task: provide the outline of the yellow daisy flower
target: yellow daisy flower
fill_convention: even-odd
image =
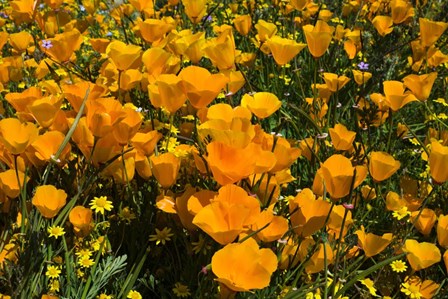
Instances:
[[[100,197],[94,197],[94,199],[92,199],[89,205],[92,207],[90,208],[96,212],[94,213],[96,213],[100,212],[103,216],[106,209],[106,211],[111,211],[111,210],[113,207],[112,202],[107,200],[107,198],[106,196],[102,196]]]

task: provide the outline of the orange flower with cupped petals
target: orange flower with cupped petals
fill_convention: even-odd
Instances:
[[[35,140],[30,146],[26,152],[28,157],[35,166],[41,166],[53,159],[55,154],[56,154],[65,138],[64,134],[58,131],[48,131],[42,135],[38,136]],[[71,146],[69,142],[65,147],[58,158],[59,163],[66,160],[71,150]]]
[[[155,47],[147,50],[143,53],[142,57],[142,61],[145,67],[145,70],[149,77],[154,79],[158,76],[162,74],[170,74],[177,73],[180,67],[180,62],[179,58],[161,48]]]
[[[446,249],[448,249],[448,215],[440,215],[438,219],[437,230],[437,238],[439,245],[445,248]]]
[[[398,81],[384,81],[383,84],[385,97],[385,101],[390,108],[394,111],[397,111],[407,104],[413,101],[417,101],[417,98],[412,94],[408,92],[405,92],[405,87],[403,83]]]
[[[419,75],[411,74],[407,76],[403,79],[404,85],[415,95],[418,100],[422,101],[426,101],[429,97],[432,87],[437,76],[437,72],[433,72],[429,74]]]
[[[162,187],[166,189],[172,186],[176,181],[179,172],[180,166],[180,159],[176,157],[173,153],[166,153],[156,156],[152,156],[150,159],[152,167],[152,172],[154,176]]]
[[[163,137],[163,135],[157,131],[153,130],[146,133],[140,132],[136,133],[134,137],[131,140],[132,144],[137,150],[138,151],[142,152],[145,156],[150,156],[154,151],[158,141]]]
[[[124,112],[124,118],[113,126],[112,132],[115,138],[120,145],[127,145],[129,141],[133,138],[138,131],[142,122],[142,117],[140,113],[133,109],[129,107],[125,107],[122,111]]]
[[[432,178],[435,182],[439,184],[443,184],[444,182],[448,181],[448,173],[447,169],[448,161],[448,146],[444,146],[438,141],[432,141],[431,144],[431,152],[429,157],[429,161],[430,173]]]
[[[257,28],[257,33],[256,38],[261,42],[266,42],[266,41],[277,33],[277,26],[273,23],[267,22],[260,18],[255,26],[256,30]]]
[[[440,37],[448,27],[448,23],[444,22],[438,22],[434,21],[424,18],[419,18],[420,31],[421,41],[421,45],[424,47],[429,47],[433,45]]]
[[[358,85],[362,85],[366,83],[367,83],[368,80],[371,79],[372,75],[373,74],[369,72],[365,72],[357,70],[352,70],[353,76],[355,81]]]
[[[310,236],[323,227],[330,211],[331,205],[329,202],[322,200],[318,200],[310,189],[306,188],[299,192],[294,199],[289,201],[289,209],[291,214],[290,219],[296,233],[304,237]]]
[[[281,102],[275,94],[268,92],[258,92],[253,95],[246,94],[244,95],[241,101],[241,106],[246,107],[256,116],[261,119],[267,118],[278,110],[281,106]]]
[[[325,22],[321,20],[318,20],[315,25],[316,26],[311,25],[307,25],[303,26],[303,29],[307,43],[308,49],[314,58],[318,58],[324,55],[328,48],[332,39],[332,36],[335,29],[333,26],[330,26]]]
[[[127,45],[123,42],[119,41],[112,41],[108,46],[106,50],[107,56],[111,59],[118,70],[123,71],[130,69],[135,69],[140,67],[141,63],[141,57],[142,53],[141,47],[134,45]]]
[[[256,158],[261,150],[259,147],[252,143],[243,148],[237,148],[217,141],[213,141],[207,145],[207,149],[208,155],[206,159],[215,180],[221,185],[231,184],[239,181],[244,178],[245,178],[254,173],[256,164]]]
[[[351,187],[355,188],[360,185],[367,175],[367,170],[365,166],[359,166],[353,167],[350,160],[342,155],[337,154],[330,157],[321,165],[322,173],[322,177],[325,183],[326,188],[331,197],[336,200],[345,197],[350,193]]]
[[[248,35],[252,26],[252,19],[250,15],[248,14],[244,15],[237,16],[233,21],[233,24],[238,33],[244,36]]]
[[[371,152],[369,164],[369,170],[370,174],[375,181],[380,182],[385,180],[389,178],[400,168],[401,164],[400,162],[396,160],[389,154],[385,152]]]
[[[386,233],[381,236],[370,233],[365,233],[364,226],[361,226],[361,230],[357,230],[355,233],[358,237],[358,246],[363,249],[366,257],[371,257],[376,255],[380,253],[392,242],[393,234],[391,233]]]
[[[185,12],[192,23],[197,24],[202,20],[206,13],[206,8],[207,0],[182,0],[182,4],[183,4],[185,8]]]
[[[12,10],[12,18],[15,22],[16,24],[20,24],[25,22],[27,23],[33,21],[33,17],[35,2],[34,0],[18,0],[14,1],[11,1],[10,3]]]
[[[215,253],[212,258],[212,272],[218,277],[216,280],[235,292],[243,292],[255,289],[263,289],[269,285],[272,273],[277,269],[277,257],[271,250],[266,248],[260,249],[256,241],[251,238],[242,243],[238,243],[230,244]]]
[[[65,206],[66,202],[67,195],[65,191],[61,189],[57,189],[54,185],[43,185],[37,187],[34,195],[32,199],[32,203],[39,211],[44,218],[50,219],[56,216],[63,207]]]
[[[407,255],[407,259],[409,263],[414,271],[418,271],[429,267],[441,261],[441,255],[440,251],[436,245],[431,243],[425,242],[419,243],[417,240],[407,239],[402,249]]]
[[[415,211],[411,213],[411,222],[419,232],[426,236],[428,236],[431,232],[434,225],[436,221],[437,217],[433,209],[424,208],[420,211]]]
[[[17,169],[17,174],[15,169],[10,169],[0,173],[0,189],[7,197],[11,198],[15,198],[19,196],[20,192],[20,187],[24,188],[23,187],[24,182],[28,182],[30,177],[26,176],[25,178],[25,173]]]
[[[339,76],[337,74],[331,73],[323,73],[323,77],[328,89],[332,92],[336,92],[338,91],[350,81],[350,78],[346,77],[345,75]]]
[[[255,222],[260,212],[260,207],[257,199],[248,195],[244,189],[234,185],[227,185],[220,188],[218,195],[211,201],[211,203],[200,209],[193,219],[193,223],[213,238],[217,242],[223,245],[230,243],[242,232]]]
[[[146,20],[138,22],[140,33],[143,39],[148,42],[152,43],[161,39],[165,36],[165,34],[174,29],[174,26],[162,19],[162,20],[150,18],[146,19]]]
[[[325,264],[329,265],[333,263],[334,255],[333,250],[328,242],[327,242],[323,244],[319,244],[318,248],[317,249],[306,264],[305,266],[305,270],[308,274],[312,274],[317,273],[325,269]]]
[[[123,110],[120,102],[114,98],[99,98],[97,99],[92,99],[86,102],[86,107],[87,111],[86,118],[87,124],[92,133],[96,137],[102,137],[112,132],[114,126],[127,116]]]
[[[15,155],[19,155],[24,152],[29,145],[38,137],[38,128],[32,123],[21,123],[18,119],[12,118],[7,118],[0,121],[0,140],[4,146],[11,154]]]
[[[281,216],[274,216],[272,209],[271,207],[266,210],[261,212],[254,223],[251,228],[252,231],[259,231],[256,236],[259,239],[264,242],[272,242],[281,238],[288,230],[288,220]]]
[[[414,8],[412,7],[412,3],[402,0],[393,0],[390,2],[390,6],[392,13],[391,13],[394,24],[398,24],[406,22],[413,18],[414,14]]]
[[[173,74],[163,74],[158,76],[156,81],[148,86],[148,89],[150,100],[153,106],[157,108],[162,107],[166,109],[172,114],[182,107],[186,101],[187,97],[184,90],[183,82],[181,78]]]
[[[46,97],[33,101],[31,105],[28,106],[28,109],[37,122],[44,128],[50,127],[53,123],[57,114],[60,110],[61,99],[55,96],[49,96],[51,97]]]
[[[341,151],[349,150],[353,147],[353,143],[355,139],[356,135],[356,132],[350,131],[343,125],[341,124],[336,124],[334,127],[329,129],[330,136],[334,147],[337,150],[343,150]]]
[[[72,208],[69,214],[69,220],[72,225],[73,225],[75,233],[80,236],[85,236],[89,234],[92,228],[92,210],[88,208],[86,208],[82,206],[74,206],[76,207]]]
[[[274,36],[266,41],[266,44],[269,48],[272,54],[274,59],[277,64],[282,66],[288,63],[306,47],[306,44],[298,43],[294,40],[289,39],[278,36]]]
[[[196,66],[188,66],[179,73],[179,78],[183,79],[183,83],[187,97],[193,107],[200,109],[205,107],[211,103],[218,95],[228,82],[228,79],[222,74],[211,74],[207,69]]]
[[[53,59],[60,63],[64,63],[70,61],[73,57],[74,52],[79,49],[83,41],[81,34],[77,29],[73,29],[73,30],[58,34],[53,38],[48,39],[40,41],[40,46],[43,52]]]
[[[14,49],[15,50],[20,53],[26,51],[29,46],[34,43],[33,38],[33,36],[29,33],[25,31],[20,31],[22,32],[10,34],[9,37],[9,41],[11,45]]]
[[[232,31],[232,27],[228,27],[220,33],[220,35],[216,38],[209,40],[207,44],[204,46],[203,51],[205,54],[219,70],[227,70],[234,69],[235,59],[236,56],[235,43]]]
[[[143,77],[141,72],[139,70],[133,69],[130,69],[123,71],[120,76],[119,87],[123,90],[128,91],[136,87],[141,81]]]

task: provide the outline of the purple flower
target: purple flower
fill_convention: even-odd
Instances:
[[[53,47],[53,45],[51,41],[49,40],[42,40],[42,47],[46,49],[49,49]]]
[[[357,65],[359,69],[364,71],[367,70],[368,70],[369,64],[367,63],[361,62]]]

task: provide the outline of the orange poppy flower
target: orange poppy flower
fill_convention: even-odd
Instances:
[[[277,33],[277,26],[273,23],[267,22],[260,18],[255,26],[256,30],[257,28],[257,33],[256,38],[261,42],[266,42],[266,41]]]
[[[227,70],[234,69],[235,58],[236,54],[235,47],[235,43],[232,31],[232,27],[230,27],[221,32],[221,33],[218,37],[210,40],[206,44],[203,49],[203,53],[211,60],[214,65],[218,67],[219,70]]]
[[[145,70],[151,78],[153,80],[162,74],[176,74],[180,67],[180,62],[179,58],[161,48],[155,47],[147,50],[143,53],[142,57],[142,61],[145,67]]]
[[[150,100],[153,106],[157,108],[162,107],[166,109],[172,114],[174,113],[183,106],[187,98],[187,96],[184,92],[183,82],[181,78],[173,74],[163,74],[158,76],[156,81],[148,86],[148,89]]]
[[[157,131],[153,130],[146,133],[140,132],[136,133],[134,137],[131,140],[132,144],[137,150],[141,152],[146,156],[150,156],[154,151],[158,141],[163,137],[163,135]]]
[[[323,179],[327,190],[333,199],[339,199],[345,197],[350,193],[350,189],[353,183],[353,189],[360,185],[367,175],[367,170],[365,166],[359,166],[353,167],[351,161],[346,157],[336,154],[338,155],[333,155],[324,162],[321,166]],[[355,171],[356,169],[356,177],[355,175]]]
[[[242,179],[247,177],[255,172],[256,158],[260,149],[255,144],[251,143],[244,148],[237,148],[217,141],[213,141],[207,145],[207,149],[208,155],[206,159],[215,180],[221,185],[231,184],[239,181]]]
[[[51,160],[58,150],[62,143],[65,138],[64,134],[58,131],[49,131],[37,137],[30,146],[27,151],[27,156],[35,166],[39,166],[43,165]],[[71,149],[70,142],[65,147],[58,158],[62,164],[67,158],[70,153]]]
[[[61,189],[57,189],[54,185],[43,185],[37,187],[34,195],[32,199],[32,204],[38,209],[42,216],[49,219],[55,217],[64,206],[65,206],[66,202],[67,195],[65,191]]]
[[[157,19],[149,18],[145,20],[138,22],[140,33],[143,39],[148,42],[152,43],[161,39],[165,36],[165,34],[174,29],[174,26],[162,19],[163,20]]]
[[[369,164],[369,170],[370,174],[375,181],[380,182],[385,180],[389,178],[400,168],[401,164],[400,162],[396,160],[389,154],[385,152],[371,152]]]
[[[405,86],[415,95],[418,100],[422,101],[426,101],[429,97],[434,82],[437,77],[437,72],[433,72],[429,74],[417,75],[413,74],[406,76],[403,80]]]
[[[91,229],[92,229],[92,210],[88,208],[86,208],[82,206],[74,206],[76,207],[72,208],[69,214],[69,220],[70,222],[73,226],[76,234],[81,236],[85,236],[89,234]]]
[[[402,249],[407,255],[407,259],[409,263],[414,271],[418,271],[429,267],[441,261],[441,255],[440,251],[436,245],[431,243],[425,242],[419,243],[417,240],[407,239]]]
[[[335,29],[333,26],[330,26],[325,22],[321,20],[318,20],[315,26],[311,25],[307,25],[303,26],[303,29],[307,43],[308,49],[314,58],[318,58],[322,56],[327,50],[331,42],[333,33]]]
[[[412,212],[411,217],[411,222],[419,232],[426,236],[428,236],[431,232],[434,225],[436,221],[437,217],[435,213],[432,209],[425,208],[420,211],[416,211]]]
[[[448,181],[448,172],[445,165],[448,165],[448,146],[444,146],[438,141],[433,141],[431,144],[431,152],[429,157],[429,161],[430,173],[432,178],[435,182],[439,184],[443,184],[444,182]]]
[[[185,12],[192,23],[197,24],[202,20],[206,13],[207,5],[206,7],[207,0],[182,0],[182,4],[183,4],[185,8]]]
[[[212,258],[212,272],[218,277],[216,280],[232,290],[238,292],[243,292],[255,289],[262,289],[268,286],[270,282],[270,278],[272,274],[277,268],[277,256],[269,249],[259,249],[257,242],[251,238],[242,243],[229,244],[222,249],[215,252]]]
[[[248,35],[252,26],[252,19],[250,15],[248,14],[244,15],[242,15],[237,17],[233,20],[233,24],[238,33],[244,36]]]
[[[77,29],[73,29],[73,30],[58,34],[53,38],[48,39],[40,41],[40,46],[43,52],[53,59],[60,63],[64,63],[70,61],[73,57],[74,52],[79,49],[83,41],[81,34]]]
[[[68,84],[61,86],[64,93],[64,96],[68,101],[75,112],[78,112],[86,95],[87,95],[87,100],[96,99],[103,97],[107,91],[104,87],[84,81],[81,81],[74,84]],[[86,93],[89,88],[89,94]]]
[[[128,152],[116,159],[111,163],[103,170],[102,175],[107,176],[113,177],[116,182],[123,184],[128,184],[133,178],[135,174],[135,158],[136,150],[131,150],[133,151]]]
[[[365,72],[357,70],[352,70],[353,76],[355,81],[358,85],[362,85],[366,83],[367,83],[368,80],[371,79],[372,75],[373,74],[369,72]]]
[[[120,75],[119,88],[123,90],[128,91],[134,88],[141,82],[142,78],[142,74],[139,70],[133,69],[128,69],[130,70],[123,71]]]
[[[241,101],[241,106],[246,107],[255,115],[259,118],[263,119],[268,117],[277,111],[281,106],[281,102],[275,94],[268,92],[257,92],[252,96],[248,94],[244,95]]]
[[[290,219],[296,233],[304,237],[310,236],[323,227],[330,211],[331,204],[329,202],[322,200],[317,200],[311,189],[306,188],[299,192],[294,199],[289,201],[289,209],[291,214]]]
[[[166,189],[172,186],[176,181],[179,172],[180,166],[180,159],[175,156],[174,154],[170,153],[166,153],[156,156],[151,156],[150,160],[152,167],[152,172],[154,176],[162,187]]]
[[[412,7],[412,3],[402,0],[393,0],[390,2],[390,6],[392,13],[392,17],[394,24],[398,24],[406,22],[410,20],[414,17],[414,8]]]
[[[135,136],[139,129],[142,122],[142,117],[140,113],[133,109],[129,107],[125,107],[122,111],[124,112],[124,118],[113,126],[112,132],[115,138],[120,145],[127,145],[130,140]]]
[[[444,22],[438,22],[434,21],[424,18],[419,18],[420,31],[421,41],[421,45],[424,47],[429,47],[433,45],[440,37],[443,33],[448,27],[448,23]]]
[[[270,170],[270,173],[275,173],[284,170],[288,168],[301,156],[302,152],[299,148],[291,147],[291,145],[285,138],[281,137],[277,138],[275,146],[273,150],[276,160],[275,166]],[[267,147],[266,150],[270,150]]]
[[[325,269],[325,264],[329,265],[333,263],[334,257],[334,255],[333,250],[328,242],[324,243],[326,244],[319,244],[318,248],[317,249],[306,264],[305,266],[305,270],[308,274],[312,274],[317,273]]]
[[[328,89],[332,92],[336,92],[338,91],[350,81],[350,78],[346,77],[345,75],[339,76],[337,74],[331,73],[323,73],[323,77]]]
[[[44,128],[47,128],[51,126],[55,118],[58,111],[60,111],[60,105],[63,100],[55,96],[46,97],[33,101],[28,107],[28,109],[37,122]]]
[[[17,52],[21,53],[27,50],[28,47],[34,43],[33,36],[29,33],[25,31],[22,31],[18,33],[13,33],[9,35],[9,41],[11,45]]]
[[[97,99],[93,99],[86,102],[86,106],[87,112],[86,118],[87,124],[93,135],[97,137],[102,137],[112,132],[114,126],[127,116],[123,110],[120,102],[114,98],[99,98]]]
[[[343,125],[341,124],[336,124],[334,128],[330,128],[329,131],[330,135],[333,145],[336,150],[349,150],[353,147],[353,143],[355,139],[356,135],[356,132],[350,131]]]
[[[223,74],[211,74],[207,69],[196,66],[188,66],[179,73],[179,77],[183,80],[183,83],[187,97],[193,107],[200,109],[205,107],[211,103],[218,95],[225,86],[228,80]]]
[[[260,212],[260,207],[257,199],[248,195],[244,189],[234,185],[227,185],[220,188],[218,195],[211,203],[200,209],[193,219],[193,223],[213,238],[217,242],[223,245],[230,243],[242,232],[255,222]]]
[[[141,47],[134,45],[127,45],[123,42],[119,41],[112,41],[108,46],[106,50],[107,56],[111,59],[118,70],[123,71],[130,69],[135,69],[140,67],[141,63],[141,51],[142,53]]]
[[[10,169],[0,173],[0,190],[8,197],[12,199],[18,197],[21,191],[19,187],[20,185],[23,189],[24,182],[30,181],[28,176],[25,177],[25,173],[17,169],[17,175],[15,169]]]
[[[372,233],[365,233],[364,226],[361,226],[361,230],[357,230],[355,233],[358,237],[358,246],[363,249],[366,257],[371,257],[376,255],[380,253],[392,242],[393,234],[391,233],[386,233],[381,236],[376,235]]]
[[[254,232],[261,229],[256,235],[258,239],[264,242],[271,242],[275,241],[279,239],[287,232],[288,228],[288,220],[281,216],[274,216],[272,209],[271,207],[266,210],[261,212],[252,226],[251,229]],[[261,228],[267,225],[264,229]]]
[[[438,219],[437,230],[437,237],[439,245],[447,249],[448,247],[448,215],[440,215]]]
[[[385,98],[385,100],[388,105],[393,111],[397,111],[407,104],[413,101],[417,100],[415,96],[409,92],[405,92],[405,87],[403,83],[398,81],[384,81],[383,83]]]
[[[34,124],[30,123],[21,123],[18,119],[12,118],[7,118],[0,121],[0,140],[4,146],[11,154],[15,155],[19,155],[24,152],[29,145],[38,137],[38,128]]]
[[[294,40],[289,39],[278,36],[274,36],[268,39],[266,43],[270,50],[276,63],[279,65],[285,65],[288,63],[306,47],[306,44],[298,43]]]

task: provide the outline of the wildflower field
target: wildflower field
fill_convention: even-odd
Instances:
[[[448,298],[448,0],[135,0],[0,0],[0,298],[76,299],[139,298],[306,298]]]

